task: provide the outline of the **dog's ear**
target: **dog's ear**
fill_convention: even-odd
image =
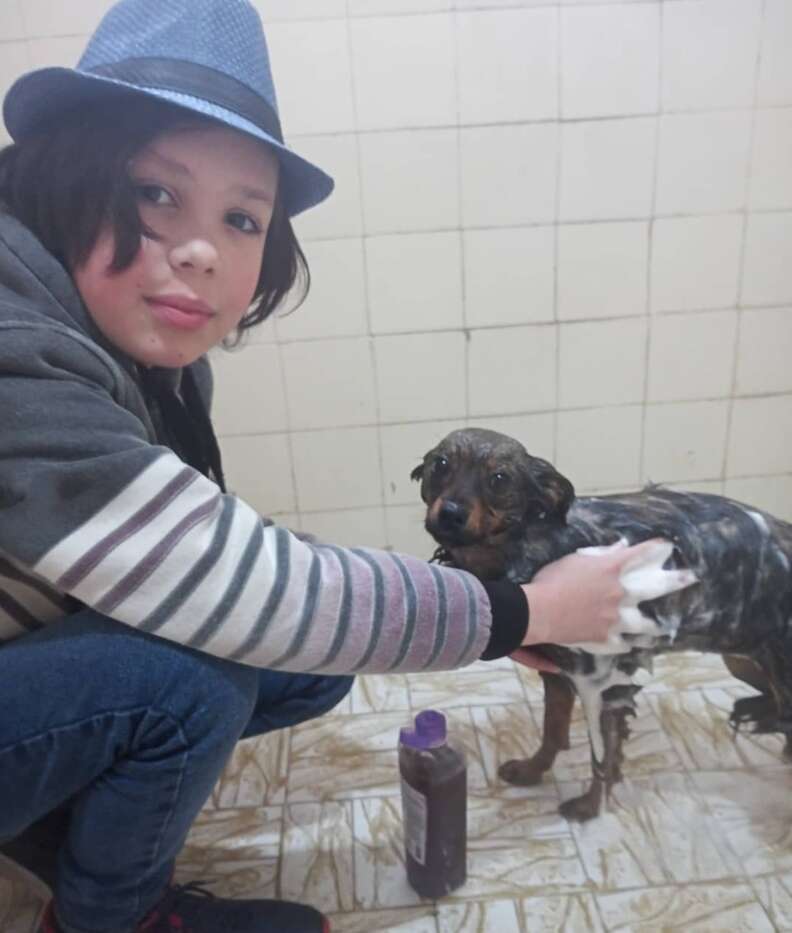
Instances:
[[[421,463],[413,469],[410,475],[411,480],[416,481],[422,481],[424,473],[424,465],[425,464]]]
[[[530,465],[529,482],[534,496],[538,495],[542,510],[547,516],[560,520],[564,519],[575,497],[575,491],[572,483],[548,462],[540,458],[532,457]]]

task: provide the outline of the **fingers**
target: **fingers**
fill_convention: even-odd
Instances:
[[[688,569],[669,570],[655,569],[630,570],[621,576],[621,584],[630,601],[636,604],[640,602],[657,598],[683,589],[699,581],[694,572]]]
[[[644,566],[654,566],[661,567],[666,562],[673,552],[674,545],[665,539],[658,538],[645,541],[631,547],[625,557],[623,565],[625,569]]]
[[[630,548],[631,553],[622,566],[620,581],[631,603],[636,603],[664,596],[689,586],[698,581],[695,575],[690,569],[662,569],[673,550],[673,543],[662,539],[653,539]]]
[[[674,546],[671,542],[661,538],[651,539],[636,545],[628,546],[626,539],[622,538],[610,546],[579,549],[579,553],[591,555],[611,555],[613,564],[621,567],[620,582],[631,603],[636,603],[664,596],[687,587],[699,581],[696,575],[690,569],[674,569],[664,570],[663,566],[672,554]]]
[[[577,553],[590,556],[601,556],[627,550],[629,546],[628,540],[622,536],[619,540],[609,545],[585,547],[578,549]]]

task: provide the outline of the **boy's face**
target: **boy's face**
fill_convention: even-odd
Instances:
[[[143,223],[158,236],[156,240],[145,238],[133,263],[119,274],[109,270],[115,247],[112,231],[102,234],[84,265],[74,269],[74,280],[92,318],[107,339],[139,363],[146,366],[177,367],[189,365],[235,329],[251,303],[259,277],[278,179],[278,161],[270,149],[249,136],[221,127],[198,127],[170,132],[157,138],[130,163],[130,174],[138,190],[138,206]]]

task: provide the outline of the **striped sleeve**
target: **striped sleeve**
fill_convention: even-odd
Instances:
[[[0,641],[16,637],[73,609],[74,599],[130,626],[222,657],[262,667],[334,673],[451,669],[475,661],[487,648],[493,618],[486,590],[473,576],[408,556],[367,549],[346,549],[304,540],[262,518],[240,498],[222,493],[215,484],[180,460],[170,449],[152,443],[152,429],[134,383],[98,345],[61,327],[14,323],[3,326],[0,306]]]
[[[220,493],[217,486],[162,447],[156,458],[103,508],[56,544],[32,568],[37,575],[96,610],[142,630],[229,659],[267,668],[326,673],[386,672],[450,669],[472,662],[482,654],[489,639],[491,619],[487,594],[475,578],[461,571],[434,566],[416,558],[381,551],[310,544],[263,519],[239,497]]]

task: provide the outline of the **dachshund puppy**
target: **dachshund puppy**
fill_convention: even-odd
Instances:
[[[675,545],[664,566],[692,569],[699,584],[639,604],[642,614],[654,622],[654,634],[628,636],[631,645],[623,654],[591,653],[583,648],[548,645],[538,648],[562,669],[562,674],[542,674],[545,691],[544,732],[541,747],[531,759],[505,762],[498,773],[507,782],[520,785],[538,784],[560,750],[569,748],[569,724],[576,694],[582,701],[589,731],[593,777],[586,794],[562,803],[560,810],[566,818],[584,821],[598,815],[603,795],[621,778],[622,744],[629,735],[627,717],[635,715],[635,697],[640,688],[631,680],[639,668],[651,669],[651,657],[660,652],[691,650],[720,653],[731,672],[761,692],[735,702],[729,721],[736,727],[751,723],[755,732],[780,732],[787,736],[787,755],[792,743],[792,525],[722,496],[674,491],[655,486],[625,494],[578,498],[570,481],[545,460],[531,456],[517,440],[489,430],[472,428],[454,431],[426,455],[410,476],[421,481],[421,495],[427,506],[425,527],[438,543],[435,560],[471,571],[481,578],[528,583],[542,566],[583,547],[604,546],[625,538],[630,545],[659,536]]]

